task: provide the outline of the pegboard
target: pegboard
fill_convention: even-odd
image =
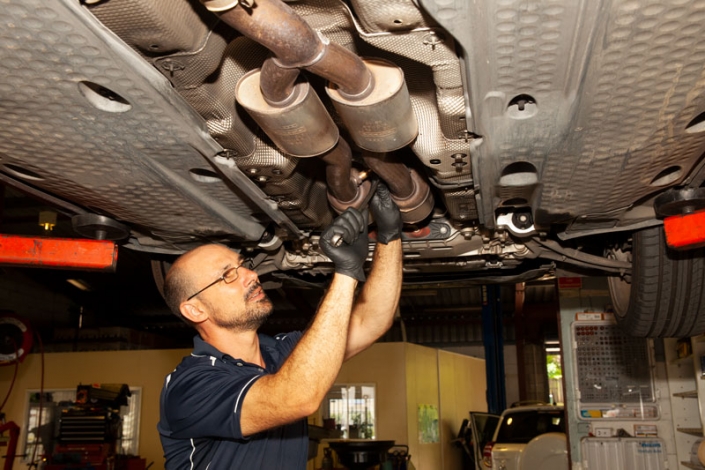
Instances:
[[[615,323],[608,321],[575,321],[572,326],[577,377],[577,387],[579,391],[579,401],[583,404],[631,404],[655,401],[651,360],[647,339],[625,335]]]

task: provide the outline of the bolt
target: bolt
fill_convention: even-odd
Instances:
[[[470,239],[474,236],[475,232],[473,228],[474,227],[464,227],[460,229],[460,231],[461,235],[465,238],[469,240]]]
[[[430,45],[432,50],[435,50],[435,47],[443,43],[443,38],[439,37],[438,33],[432,32],[423,37],[423,44],[428,45]]]
[[[173,75],[174,72],[182,70],[186,67],[184,65],[172,59],[165,59],[165,60],[161,62],[161,67],[165,70],[169,72]]]
[[[471,138],[474,138],[473,134],[467,130],[466,129],[461,131],[458,134],[458,138],[463,140],[467,143]]]
[[[457,153],[450,156],[455,160],[451,165],[457,169],[459,172],[462,168],[462,167],[466,166],[468,163],[464,161],[464,158],[468,155],[461,153]]]

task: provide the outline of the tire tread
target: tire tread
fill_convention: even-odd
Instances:
[[[676,252],[666,246],[662,227],[654,227],[634,233],[633,240],[633,265],[629,307],[624,314],[616,316],[623,329],[631,335],[643,337],[681,337],[694,336],[705,332],[705,260],[702,249]]]

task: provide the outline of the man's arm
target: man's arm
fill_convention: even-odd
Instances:
[[[372,265],[367,281],[353,307],[345,356],[346,360],[357,354],[370,346],[390,328],[393,322],[394,315],[397,310],[401,291],[402,279],[402,250],[401,237],[403,225],[400,212],[385,184],[380,183],[374,196],[370,202],[370,209],[377,226],[377,242]]]
[[[246,394],[243,402],[240,420],[242,435],[247,436],[303,418],[316,411],[338,374],[344,358],[355,290],[359,278],[364,275],[362,269],[368,250],[368,244],[366,228],[367,222],[358,211],[343,213],[321,236],[321,245],[328,256],[334,261],[336,269],[332,282],[319,307],[314,320],[288,358],[276,374],[263,376],[257,380]],[[334,247],[331,241],[334,235],[341,235],[346,243],[339,247]]]
[[[401,289],[402,275],[402,250],[401,239],[390,241],[387,245],[378,243],[375,250],[373,261],[373,267],[361,292],[353,307],[348,334],[345,358],[347,360],[370,346],[392,326],[395,313],[398,307]]]

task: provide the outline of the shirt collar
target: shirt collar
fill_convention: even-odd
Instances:
[[[215,357],[222,360],[225,354],[220,351],[216,348],[210,344],[206,342],[197,334],[193,339],[194,345],[194,349],[193,354],[198,356],[202,356],[206,355]]]
[[[193,354],[198,356],[205,355],[212,356],[222,360],[226,355],[210,344],[206,342],[198,335],[193,337],[194,347]],[[269,336],[261,334],[258,334],[260,346],[260,350],[264,350],[270,353],[276,352],[277,340]]]

